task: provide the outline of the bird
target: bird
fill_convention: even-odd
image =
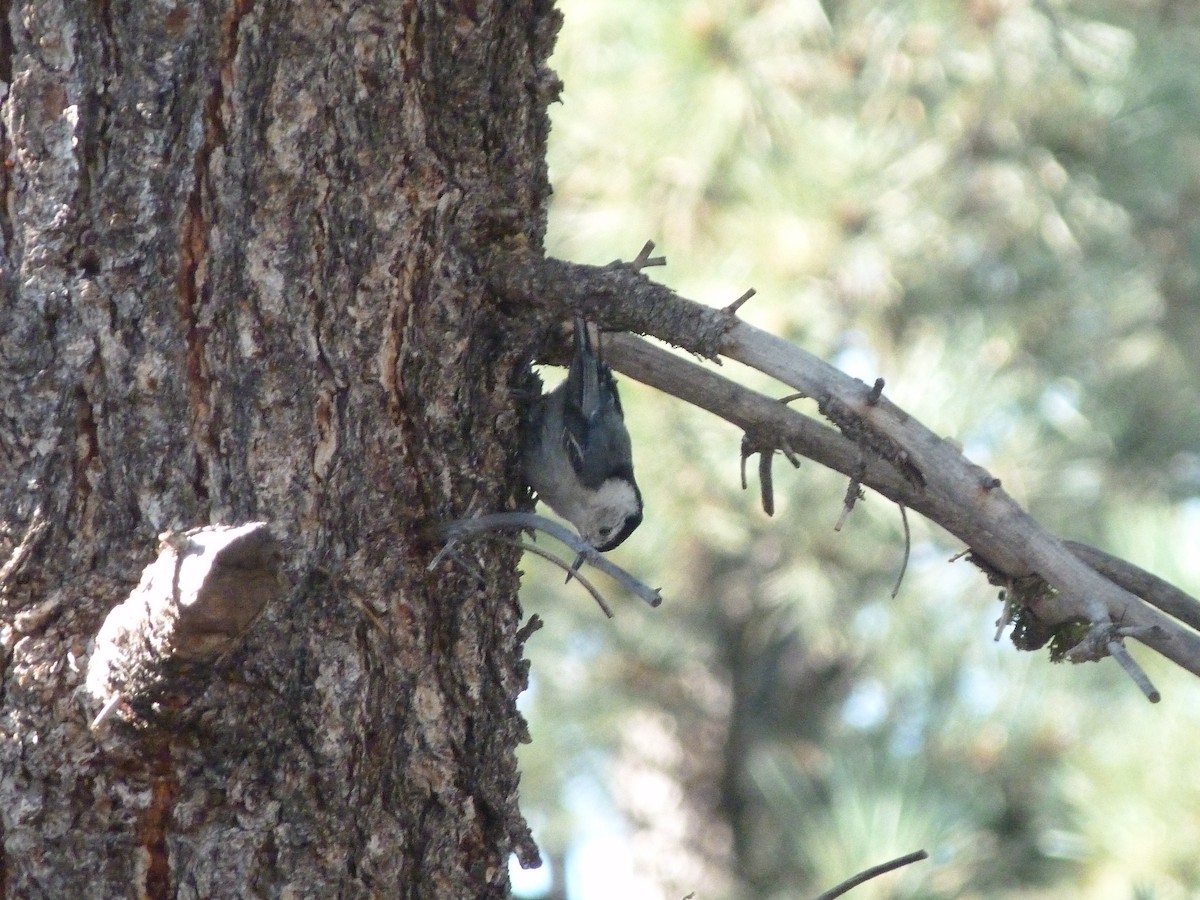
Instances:
[[[631,440],[625,424],[615,378],[592,339],[583,317],[574,317],[574,353],[566,379],[548,394],[541,395],[533,404],[524,428],[521,462],[523,476],[539,499],[572,524],[586,543],[602,553],[622,544],[643,521],[643,500],[634,475]]]

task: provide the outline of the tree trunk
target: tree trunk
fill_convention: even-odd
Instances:
[[[516,745],[525,730],[514,703],[524,684],[515,550],[472,543],[468,560],[426,568],[440,547],[426,529],[447,519],[521,503],[513,390],[527,368],[530,326],[519,310],[501,309],[475,270],[481,249],[505,242],[540,249],[547,196],[545,109],[558,87],[546,64],[559,19],[549,4],[251,2],[160,4],[40,0],[0,5],[4,206],[0,217],[0,894],[13,897],[487,897],[507,894],[507,854],[537,857],[517,808]],[[237,643],[140,704],[127,694],[94,730],[98,704],[84,681],[104,618],[136,588],[164,531],[265,520],[276,539],[287,587]]]

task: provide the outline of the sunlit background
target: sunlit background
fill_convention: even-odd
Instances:
[[[1195,594],[1200,590],[1200,6],[1191,0],[1094,3],[1035,0],[887,2],[562,0],[565,22],[554,64],[566,87],[553,113],[551,254],[583,263],[633,257],[649,237],[670,262],[651,276],[714,307],[758,289],[741,314],[868,381],[883,375],[889,396],[990,470],[1052,530],[1128,558]],[[522,804],[547,864],[512,876],[519,897],[643,900],[812,897],[865,867],[922,847],[932,857],[854,891],[861,898],[1179,898],[1200,896],[1200,682],[1134,646],[1165,698],[1151,707],[1112,661],[1073,667],[995,640],[998,595],[945,532],[912,515],[912,557],[898,597],[890,599],[904,551],[900,513],[872,494],[836,533],[845,480],[808,462],[797,471],[777,460],[774,519],[739,482],[739,433],[731,426],[625,378],[621,383],[648,512],[645,525],[612,556],[667,597],[656,611],[610,587],[618,618],[607,622],[586,594],[540,560],[528,558],[523,604],[548,622],[527,644],[533,672],[523,704],[534,741],[522,751]],[[790,391],[759,379],[749,382],[779,396]]]

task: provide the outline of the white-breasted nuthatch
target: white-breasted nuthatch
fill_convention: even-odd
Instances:
[[[619,546],[643,521],[643,500],[634,477],[631,444],[612,371],[593,346],[585,320],[575,318],[575,351],[567,378],[557,388],[536,400],[525,428],[522,461],[523,475],[542,501],[574,525],[585,542],[601,552]]]

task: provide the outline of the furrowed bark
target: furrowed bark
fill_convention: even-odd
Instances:
[[[477,272],[480,245],[507,240],[540,247],[549,190],[545,171],[546,107],[558,90],[547,64],[558,15],[544,2],[490,5],[228,1],[141,7],[69,0],[3,4],[0,44],[2,176],[8,198],[0,217],[0,894],[24,897],[505,896],[510,849],[529,862],[537,856],[516,806],[515,746],[525,732],[514,702],[523,685],[516,550],[493,544],[469,548],[478,576],[448,562],[429,573],[428,524],[520,505],[513,388],[524,379],[529,346],[518,308],[502,307]],[[82,688],[103,620],[136,586],[163,532],[267,520],[289,584],[162,723],[89,731],[99,703]]]

